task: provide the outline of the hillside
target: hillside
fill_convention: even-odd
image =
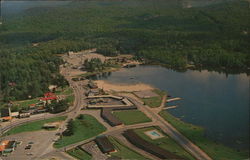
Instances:
[[[250,10],[246,1],[232,1],[206,6],[189,8],[180,1],[174,1],[152,0],[145,1],[137,0],[135,1],[73,2],[68,6],[52,7],[32,8],[27,10],[18,16],[6,20],[0,27],[0,54],[1,58],[0,69],[0,77],[2,94],[6,101],[11,97],[14,99],[25,99],[28,95],[37,96],[47,89],[48,85],[55,82],[58,74],[58,66],[61,62],[54,54],[64,53],[70,50],[75,51],[91,48],[96,48],[102,53],[109,55],[114,55],[117,53],[130,53],[134,54],[139,58],[144,58],[151,63],[160,63],[172,68],[180,70],[184,70],[188,67],[193,65],[197,68],[205,68],[215,70],[246,72],[250,65],[249,43],[250,41],[249,33],[250,23]],[[15,86],[8,86],[9,82],[16,82]]]

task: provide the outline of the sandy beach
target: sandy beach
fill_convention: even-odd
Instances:
[[[150,90],[155,89],[151,86],[146,84],[141,83],[133,84],[120,84],[110,83],[106,81],[102,80],[99,80],[95,81],[97,84],[99,88],[101,88],[106,91],[110,91],[123,92],[130,92],[139,91]]]

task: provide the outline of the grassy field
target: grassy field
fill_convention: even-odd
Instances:
[[[32,104],[34,104],[38,102],[39,102],[39,98],[33,98],[35,99],[31,99],[20,101],[13,102],[15,103],[13,104],[19,107],[17,108],[23,108],[27,107]]]
[[[57,141],[54,145],[54,147],[59,148],[75,143],[79,142],[92,137],[96,136],[101,133],[105,131],[106,129],[103,125],[98,122],[95,118],[89,115],[84,115],[84,118],[82,119],[75,119],[73,122],[74,134],[70,136],[64,136]]]
[[[159,127],[146,127],[148,128],[143,128],[135,129],[134,131],[141,137],[147,141],[171,152],[182,157],[186,160],[192,160],[196,159],[194,158],[180,146],[172,139],[162,132]],[[153,140],[144,133],[145,132],[151,130],[155,130],[155,129],[157,130],[164,135],[164,137],[157,139]]]
[[[142,101],[147,105],[150,107],[155,108],[155,107],[159,107],[161,104],[163,96],[167,94],[163,91],[156,89],[152,91],[156,92],[155,93],[159,95],[159,96],[148,98],[142,98]]]
[[[63,88],[58,88],[55,93],[58,95],[69,95],[73,94],[73,89],[70,87],[68,86],[66,87],[62,89]]]
[[[140,123],[150,122],[151,121],[145,114],[140,111],[136,110],[128,110],[124,111],[116,111],[112,113],[118,118],[126,125],[128,125]]]
[[[66,97],[66,99],[70,105],[73,105],[75,97],[74,95],[70,95]]]
[[[75,158],[79,160],[91,160],[92,156],[90,154],[79,148],[75,148],[73,149],[72,149],[66,152],[68,153],[68,154]]]
[[[123,159],[132,160],[132,159],[135,160],[144,160],[148,159],[146,158],[142,155],[132,150],[120,142],[116,139],[112,137],[109,137],[109,139],[115,147],[117,151],[118,152],[111,153],[111,155],[119,157]]]
[[[212,159],[219,160],[241,160],[249,158],[248,156],[250,154],[246,152],[235,151],[237,150],[232,149],[221,144],[215,142],[204,137],[204,133],[205,131],[203,128],[186,123],[176,118],[167,112],[163,111],[159,113],[162,117],[170,123],[179,131],[189,139],[206,152]]]
[[[5,133],[4,136],[25,132],[27,132],[41,130],[43,125],[46,123],[51,122],[63,121],[68,117],[64,116],[59,117],[51,118],[49,119],[36,121],[24,124],[20,126],[14,128]]]

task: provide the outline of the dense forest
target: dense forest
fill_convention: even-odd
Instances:
[[[248,2],[242,0],[236,1],[228,1],[207,6],[193,7],[180,1],[168,0],[170,1],[160,0],[130,0],[126,1],[97,1],[73,2],[66,6],[54,7],[41,7],[28,9],[21,14],[6,18],[0,28],[0,81],[1,97],[6,101],[20,99],[25,99],[29,96],[35,97],[40,95],[47,90],[49,84],[56,84],[59,77],[59,65],[63,62],[55,55],[71,51],[79,51],[84,49],[95,48],[102,54],[114,56],[118,54],[129,53],[133,54],[140,59],[145,59],[151,63],[160,63],[175,69],[184,69],[190,66],[196,66],[197,68],[222,69],[226,71],[233,70],[238,70],[242,72],[248,72],[250,65],[250,38],[249,34],[250,22],[250,10]]]

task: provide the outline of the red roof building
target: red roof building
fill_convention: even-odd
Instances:
[[[54,93],[50,92],[47,93],[46,94],[45,92],[44,97],[40,98],[41,101],[45,101],[56,100],[58,99],[56,95]]]

